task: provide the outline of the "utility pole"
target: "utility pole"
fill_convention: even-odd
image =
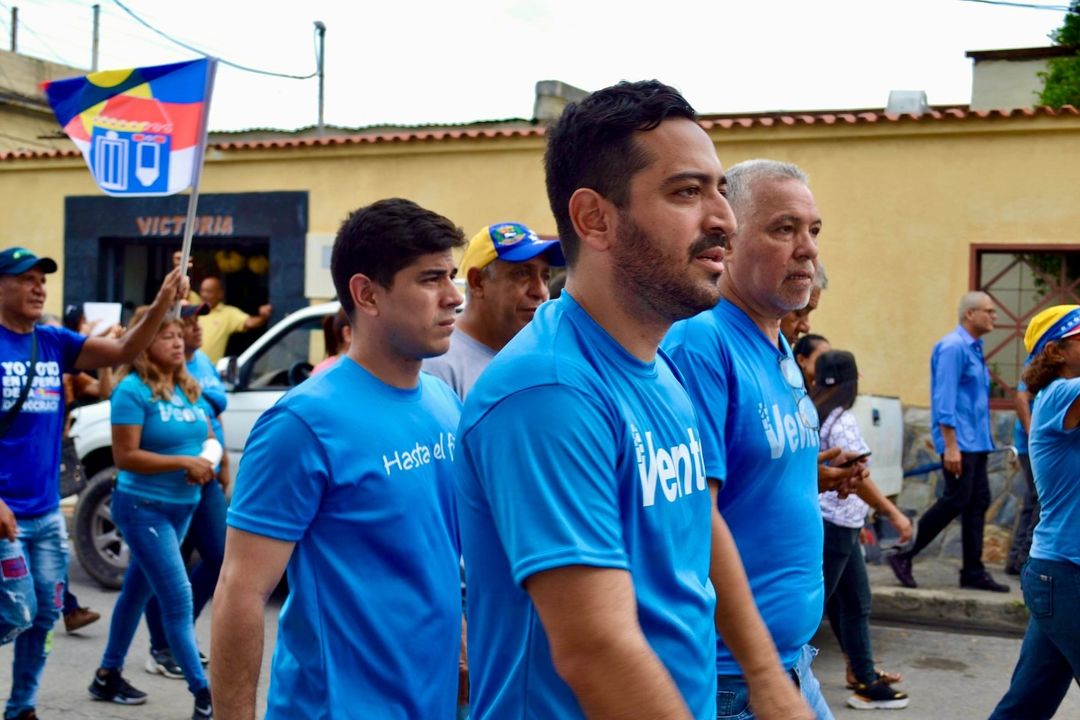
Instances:
[[[92,7],[93,24],[92,35],[92,47],[91,70],[95,72],[98,70],[99,56],[99,42],[100,20],[100,5],[95,3]]]
[[[10,45],[11,52],[17,52],[17,38],[18,16],[18,7],[11,7],[11,22]]]
[[[317,62],[317,70],[319,87],[318,92],[318,117],[317,132],[319,136],[323,136],[325,132],[324,115],[324,82],[325,78],[324,67],[324,56],[326,27],[324,23],[320,21],[315,21],[314,24],[318,37]]]

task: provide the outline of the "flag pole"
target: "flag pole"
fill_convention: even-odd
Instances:
[[[183,277],[187,277],[191,246],[197,219],[196,212],[205,151],[207,143],[210,105],[212,98],[212,92],[216,73],[217,59],[213,57],[208,57],[209,64],[207,74],[206,107],[201,119],[201,126],[199,130],[199,142],[195,149],[193,176],[186,217],[180,262]],[[179,317],[182,303],[178,302],[175,309],[175,314]]]

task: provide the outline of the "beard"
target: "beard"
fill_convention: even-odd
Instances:
[[[715,306],[721,296],[718,273],[708,275],[704,278],[695,279],[697,269],[693,265],[695,258],[706,250],[725,244],[721,237],[703,236],[692,244],[685,259],[664,251],[659,242],[634,222],[626,212],[620,212],[618,241],[612,252],[622,279],[627,301],[643,305],[665,320],[673,322],[690,317]]]

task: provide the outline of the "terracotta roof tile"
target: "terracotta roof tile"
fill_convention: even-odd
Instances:
[[[966,106],[934,106],[921,116],[909,114],[887,114],[879,110],[829,110],[806,112],[785,112],[730,115],[702,115],[699,122],[707,129],[727,129],[762,127],[814,125],[852,125],[888,122],[897,123],[913,122],[917,123],[962,121],[970,119],[995,119],[999,118],[1080,116],[1080,110],[1072,106],[1065,106],[1057,110],[1047,107],[1006,110],[972,110]],[[379,131],[320,137],[284,137],[253,140],[221,140],[211,143],[210,149],[230,152],[353,145],[428,142],[469,139],[482,140],[502,138],[529,138],[542,137],[546,131],[542,126],[525,125],[521,127],[438,129],[420,128],[387,132]],[[34,159],[79,157],[78,151],[72,148],[64,150],[19,151],[0,153],[0,162]]]

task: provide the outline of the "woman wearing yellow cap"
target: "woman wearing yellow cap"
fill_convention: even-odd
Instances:
[[[1053,716],[1074,678],[1080,683],[1080,537],[1080,351],[1080,305],[1062,305],[1046,309],[1032,319],[1025,334],[1025,347],[1030,353],[1023,379],[1035,399],[1032,410],[1029,452],[1036,488],[1042,508],[1027,563],[1022,570],[1022,587],[1030,618],[1010,688],[991,716],[991,720],[1021,719],[1039,720]]]

